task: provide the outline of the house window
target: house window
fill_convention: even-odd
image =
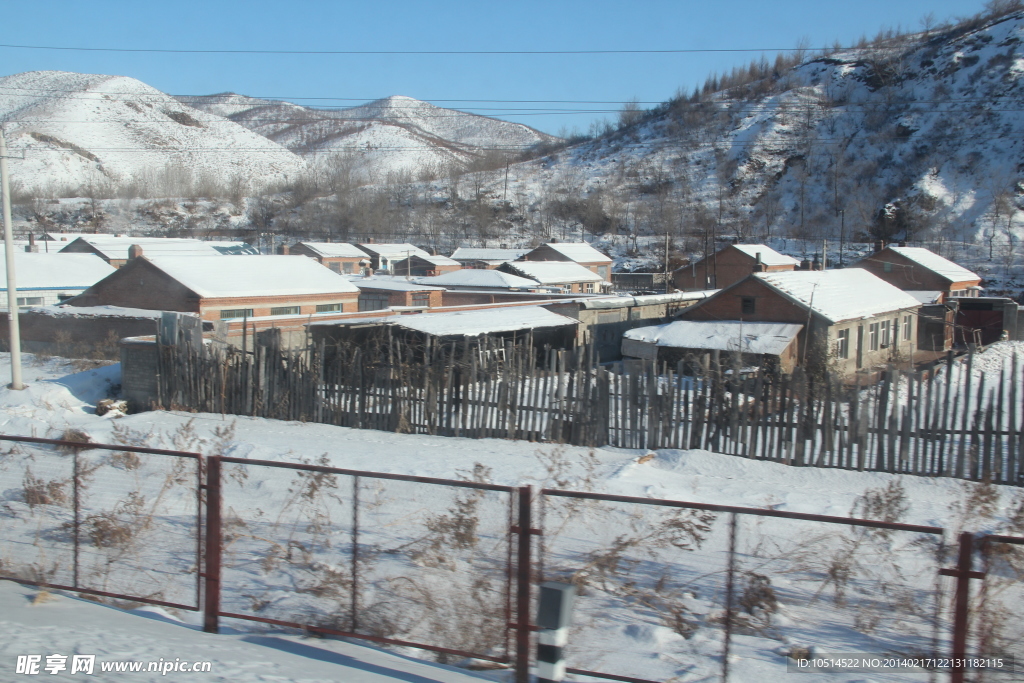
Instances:
[[[836,356],[840,359],[847,359],[849,356],[849,343],[850,329],[844,329],[837,332],[836,347]]]
[[[597,274],[603,279],[608,281],[609,275],[609,266],[605,265],[601,265],[603,266],[598,266],[597,270]]]
[[[355,264],[351,262],[344,262],[342,265],[342,272],[346,274],[351,274],[354,272]]]
[[[58,295],[58,301],[61,302],[67,301],[75,296],[74,294],[61,293],[59,294]]]
[[[573,293],[572,292],[572,286],[570,285],[562,285],[561,288],[562,293],[567,294]]]
[[[253,317],[253,309],[224,309],[219,311],[220,318],[221,320],[237,318]]]
[[[879,349],[880,323],[876,323],[869,324],[869,350],[876,351]]]
[[[36,306],[44,304],[44,297],[17,297],[16,301],[18,306]]]
[[[884,262],[883,265],[883,271],[886,273],[891,273],[893,270],[893,264],[890,262]]]
[[[284,315],[297,315],[301,312],[299,306],[285,306],[283,307],[275,307],[271,308],[270,314],[273,316]]]
[[[359,311],[369,311],[385,309],[389,307],[389,299],[387,294],[360,294],[358,302],[359,306]]]
[[[584,287],[583,291],[585,292],[583,293],[593,293],[594,291],[594,284],[592,283],[585,283],[583,287]]]
[[[880,323],[880,337],[881,348],[889,348],[891,339],[890,338],[891,324],[889,320],[885,320]]]
[[[429,307],[430,297],[430,292],[416,292],[411,295],[412,306],[416,306]]]
[[[902,325],[903,325],[902,336],[902,340],[908,341],[912,339],[912,315],[904,315]]]
[[[331,312],[340,312],[342,309],[342,304],[338,303],[331,304],[320,304],[316,305],[316,313]]]
[[[336,261],[332,261],[327,264],[329,269],[337,273],[340,273],[340,268],[341,264]]]
[[[741,297],[741,313],[745,315],[753,315],[755,312],[755,297]]]

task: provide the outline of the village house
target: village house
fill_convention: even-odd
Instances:
[[[679,268],[672,273],[673,283],[677,290],[686,291],[725,288],[756,272],[786,272],[796,270],[801,263],[795,258],[781,254],[765,245],[757,244],[731,244],[701,260]]]
[[[472,248],[460,247],[451,255],[452,259],[459,262],[464,269],[495,269],[503,263],[519,259],[531,250],[526,249],[482,248]]]
[[[412,255],[401,260],[393,261],[390,269],[392,274],[397,276],[418,277],[431,277],[460,270],[462,266],[459,262],[444,256],[427,255],[429,256]]]
[[[337,273],[348,274],[360,274],[365,269],[370,267],[371,260],[369,255],[354,245],[348,243],[300,242],[284,249],[283,254],[300,255],[305,256],[313,259]]]
[[[359,289],[358,311],[372,311],[398,307],[435,308],[442,305],[444,288],[420,284],[402,278],[386,276],[382,277],[354,278],[350,282]]]
[[[357,311],[359,291],[348,279],[309,259],[286,256],[255,256],[248,255],[228,258],[192,256],[146,256],[135,259],[67,303],[76,306],[96,306],[107,305],[154,310],[198,313],[203,320],[225,320]]]
[[[609,286],[605,279],[590,269],[580,264],[572,262],[544,261],[514,261],[500,265],[499,270],[505,272],[535,281],[541,285],[558,287],[563,293],[588,294],[601,293],[605,287]]]
[[[954,297],[977,296],[980,288],[981,277],[965,268],[925,248],[888,245],[883,247],[879,242],[874,253],[850,266],[864,269],[902,290],[914,293],[920,299],[930,298],[933,303],[943,303]]]
[[[917,343],[917,314],[921,304],[917,299],[862,269],[755,273],[682,312],[679,316],[682,320],[790,323],[804,326],[798,336],[799,365],[820,360],[842,375],[886,364],[912,361]]]
[[[424,257],[430,257],[429,253],[409,243],[366,243],[356,245],[371,258],[371,268],[375,271],[381,270],[391,272],[393,262],[402,260],[414,255]]]
[[[59,304],[79,294],[116,270],[97,256],[86,254],[34,253],[14,251],[14,261],[17,284],[16,305],[20,308]],[[7,267],[6,258],[0,257],[0,282],[6,283]],[[0,293],[0,307],[6,310],[8,306],[8,293],[5,287]]]
[[[85,253],[97,255],[115,268],[120,268],[130,260],[141,255],[182,257],[191,256],[254,255],[258,252],[245,242],[207,242],[193,239],[130,237],[100,234],[94,235],[82,235],[62,248],[59,253]]]
[[[612,259],[585,242],[579,243],[550,243],[542,245],[530,251],[522,256],[518,261],[535,261],[572,262],[587,268],[600,277],[604,281],[610,281]]]

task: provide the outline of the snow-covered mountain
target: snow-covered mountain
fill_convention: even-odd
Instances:
[[[222,117],[194,109],[137,80],[127,77],[43,71],[28,72],[0,78],[0,115],[6,126],[8,147],[12,155],[25,157],[10,161],[13,187],[26,193],[66,195],[89,187],[102,194],[120,191],[128,187],[155,192],[162,186],[178,190],[198,183],[213,182],[223,186],[235,179],[254,190],[298,176],[307,163],[288,149]]]
[[[439,174],[452,165],[467,166],[491,149],[519,151],[538,143],[557,139],[524,125],[439,107],[410,97],[393,96],[355,107],[339,110],[309,108],[286,102],[257,99],[231,93],[217,95],[179,98],[185,104],[232,120],[318,163],[329,163],[340,156],[346,158],[363,179],[383,181],[403,174],[414,178],[424,172]]]
[[[488,178],[491,200],[517,196],[527,217],[552,196],[569,225],[582,224],[594,232],[698,233],[702,230],[741,237],[783,235],[816,239],[865,234],[871,236],[968,242],[981,238],[1010,250],[1024,235],[1024,185],[1020,183],[1024,165],[1024,11],[1000,16],[978,17],[925,33],[889,36],[860,48],[813,56],[782,67],[764,60],[710,81],[701,94],[674,99],[603,135],[550,156],[512,166],[506,186],[503,172]]]

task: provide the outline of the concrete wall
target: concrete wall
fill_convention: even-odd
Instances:
[[[41,352],[68,357],[90,357],[98,354],[106,357],[117,358],[117,340],[125,337],[152,335],[156,333],[157,322],[155,318],[100,316],[86,314],[54,316],[28,310],[19,314],[20,329],[23,349],[28,352]],[[0,338],[5,349],[8,336],[8,318],[0,315]]]

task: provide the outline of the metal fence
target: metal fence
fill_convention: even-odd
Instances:
[[[956,652],[1010,658],[1024,635],[1019,606],[1024,600],[1024,537],[964,534],[952,540],[938,527],[901,524],[882,508],[866,511],[874,520],[573,491],[492,485],[484,467],[453,480],[341,469],[322,462],[293,463],[252,460],[122,445],[2,436],[11,446],[0,454],[0,578],[133,603],[146,603],[204,612],[204,630],[216,632],[222,619],[235,619],[427,650],[440,661],[483,660],[514,668],[518,682],[528,681],[533,638],[531,585],[543,580],[565,580],[578,586],[576,622],[567,647],[570,674],[581,680],[654,681],[680,677],[750,681],[815,652],[932,657]],[[941,680],[1009,681],[1020,673],[939,665],[929,670],[884,673],[878,680]]]

